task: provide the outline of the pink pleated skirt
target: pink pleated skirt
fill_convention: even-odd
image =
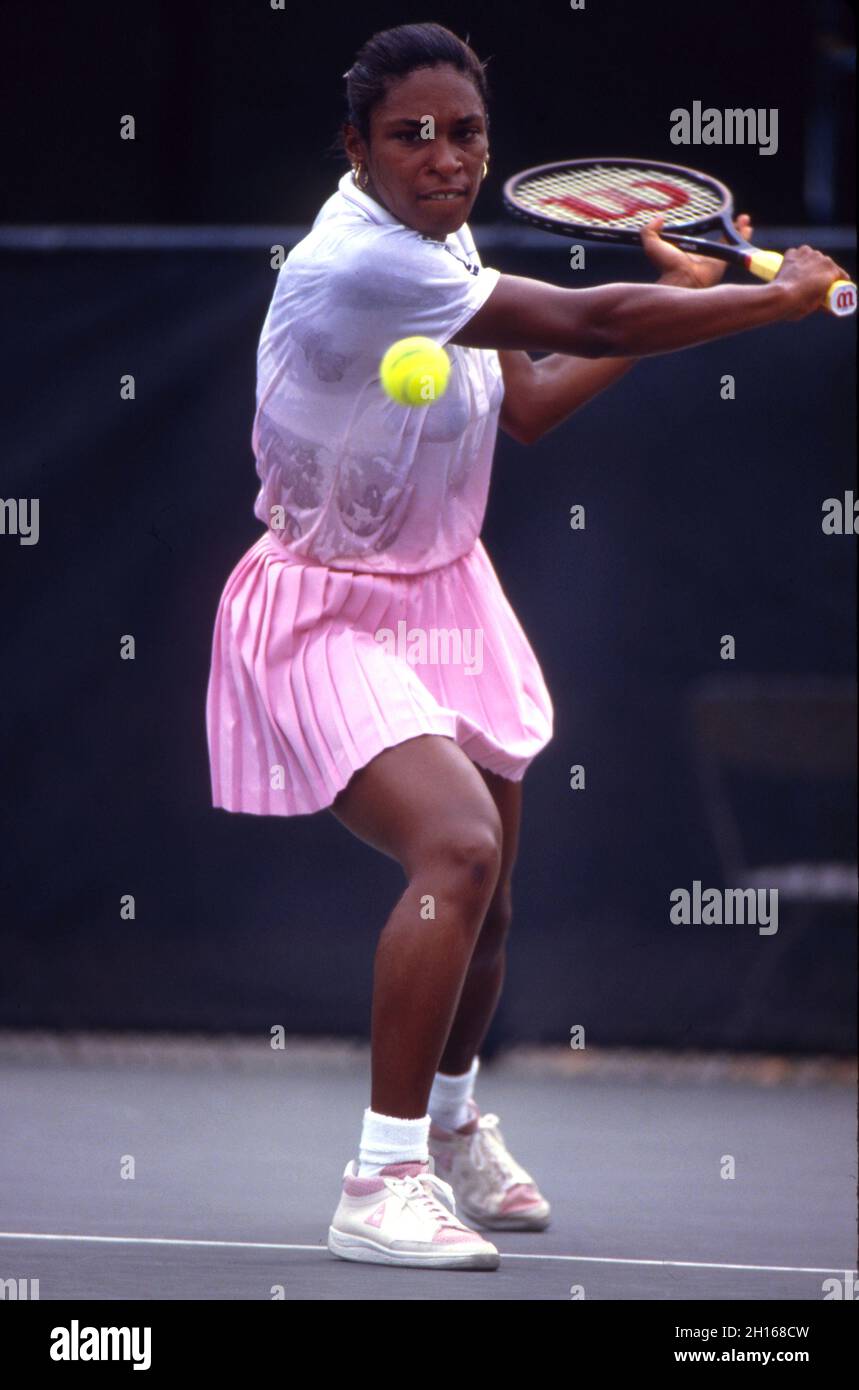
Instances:
[[[385,749],[421,734],[439,734],[454,739],[475,764],[516,781],[552,737],[553,709],[540,666],[479,538],[466,556],[427,573],[395,575],[341,570],[293,559],[267,530],[234,567],[223,590],[215,621],[206,713],[213,805],[229,811],[282,816],[308,814],[329,807],[354,773]]]

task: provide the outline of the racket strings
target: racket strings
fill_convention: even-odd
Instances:
[[[515,201],[526,211],[575,225],[621,230],[638,230],[658,213],[665,214],[665,225],[693,223],[711,218],[724,208],[724,198],[716,189],[660,167],[590,164],[555,171],[523,181],[514,191]]]

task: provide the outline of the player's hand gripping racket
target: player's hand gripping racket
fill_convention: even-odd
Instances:
[[[682,166],[625,158],[605,158],[569,161],[538,166],[516,174],[504,184],[503,201],[511,213],[549,232],[590,240],[641,245],[639,232],[657,213],[665,216],[659,237],[685,251],[709,256],[740,266],[767,282],[776,276],[784,259],[780,253],[757,249],[743,239],[733,225],[733,203],[731,191],[716,179]],[[838,317],[855,313],[858,288],[849,280],[837,279],[828,289],[824,308]],[[706,239],[705,232],[723,232],[729,243]]]

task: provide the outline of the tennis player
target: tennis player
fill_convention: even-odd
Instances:
[[[401,865],[407,884],[380,935],[374,966],[371,1098],[328,1235],[331,1253],[350,1260],[456,1269],[497,1267],[498,1251],[479,1230],[540,1230],[549,1222],[549,1205],[531,1174],[508,1150],[496,1115],[482,1114],[473,1096],[481,1049],[502,989],[525,769],[552,737],[553,709],[541,669],[480,538],[498,426],[522,444],[531,444],[621,377],[639,356],[671,351],[814,311],[841,268],[808,246],[790,252],[772,284],[715,288],[725,266],[685,254],[660,239],[658,218],[641,235],[660,282],[573,290],[484,267],[467,225],[488,160],[488,91],[484,68],[472,49],[446,28],[426,22],[376,33],[362,48],[347,76],[348,112],[339,137],[351,165],[281,269],[260,339],[253,445],[261,486],[253,510],[266,529],[229,575],[217,613],[206,710],[214,805],[235,812],[291,817],[329,809],[351,833]],[[379,384],[379,361],[392,342],[417,333],[445,344],[453,365],[448,390],[431,406],[407,409],[388,398]],[[746,215],[736,225],[749,238]]]

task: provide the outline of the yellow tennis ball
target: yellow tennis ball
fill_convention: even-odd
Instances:
[[[412,336],[395,342],[385,353],[380,364],[380,379],[384,389],[392,399],[405,406],[424,406],[432,403],[445,393],[448,384],[451,366],[449,357],[443,347],[428,337]]]

